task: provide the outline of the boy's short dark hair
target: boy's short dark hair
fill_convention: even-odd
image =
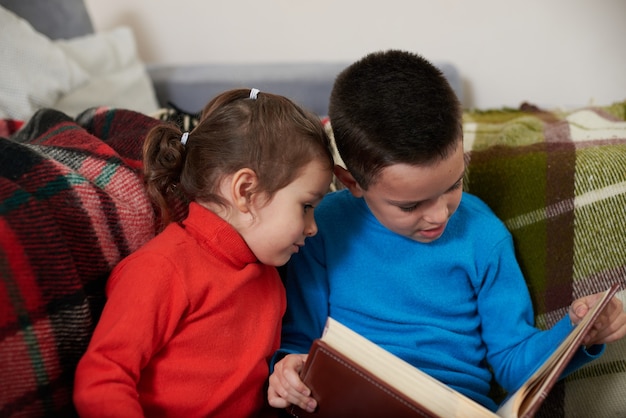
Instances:
[[[462,137],[462,110],[460,102],[441,71],[424,58],[416,54],[397,49],[372,53],[344,69],[336,78],[330,99],[329,115],[333,132],[339,153],[349,171],[362,188],[367,189],[374,181],[383,168],[398,163],[415,164],[429,164],[448,155]]]

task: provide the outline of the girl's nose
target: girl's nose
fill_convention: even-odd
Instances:
[[[318,230],[317,224],[316,223],[314,219],[313,218],[306,224],[305,228],[304,233],[306,237],[311,237],[317,234]]]

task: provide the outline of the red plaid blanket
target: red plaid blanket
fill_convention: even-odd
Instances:
[[[75,416],[71,400],[74,368],[85,349],[104,302],[104,284],[112,268],[118,261],[143,244],[155,234],[155,213],[145,193],[139,172],[143,139],[148,130],[160,121],[132,111],[95,108],[84,112],[74,120],[62,113],[48,109],[40,111],[14,135],[0,140],[0,416]],[[5,124],[4,136],[20,123]]]

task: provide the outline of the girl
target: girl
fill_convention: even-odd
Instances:
[[[265,393],[269,359],[278,348],[285,303],[284,290],[275,266],[282,266],[317,230],[312,211],[327,191],[331,180],[333,163],[329,140],[318,118],[304,111],[286,98],[253,90],[226,91],[207,104],[197,127],[191,133],[182,133],[173,125],[158,126],[149,132],[144,144],[144,173],[148,192],[160,210],[164,230],[151,241],[117,265],[107,284],[107,302],[87,351],[77,367],[74,399],[79,415],[87,417],[105,416],[244,417],[260,415],[266,411]]]

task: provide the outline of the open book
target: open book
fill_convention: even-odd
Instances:
[[[582,343],[584,337],[604,308],[620,287],[615,283],[605,294],[553,353],[522,386],[505,401],[495,414],[486,408],[428,375],[329,317],[322,337],[314,341],[301,374],[302,381],[312,390],[312,396],[319,402],[315,413],[308,413],[295,406],[289,407],[288,412],[295,417],[347,417],[351,416],[370,417],[461,417],[528,418],[534,415]]]

